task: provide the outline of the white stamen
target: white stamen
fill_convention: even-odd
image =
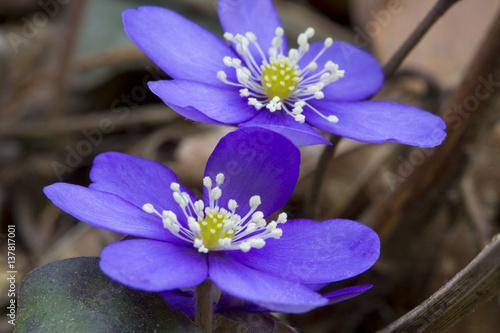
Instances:
[[[212,183],[211,179],[207,176],[208,177],[204,177],[203,181],[203,185],[209,189],[211,188],[212,184]]]
[[[267,232],[268,230],[269,232],[274,230],[275,229],[276,229],[277,224],[274,220],[273,222],[269,223],[266,228]]]
[[[277,229],[272,230],[270,233],[271,237],[275,239],[279,239],[282,235],[283,232],[282,229],[277,228]]]
[[[264,240],[260,238],[253,238],[251,244],[252,247],[255,248],[259,249],[263,247],[266,244]]]
[[[338,117],[331,115],[329,116],[327,117],[329,118],[327,118],[329,122],[334,123],[338,123],[339,120]]]
[[[262,219],[264,215],[261,211],[259,211],[255,212],[252,216],[252,219],[255,220]]]
[[[187,205],[188,204],[184,202],[184,200],[179,192],[174,192],[173,195],[175,201],[183,208],[185,208]]]
[[[220,173],[218,175],[217,173],[216,180],[217,186],[219,186],[223,183],[225,179],[224,174]]]
[[[261,109],[263,106],[263,104],[259,102],[258,101],[256,98],[249,98],[248,100],[248,104],[250,105],[254,105],[257,110]]]
[[[322,91],[318,91],[314,93],[314,97],[317,99],[321,99],[324,98],[324,93]]]
[[[231,244],[231,239],[229,238],[223,238],[219,239],[219,244],[223,247],[229,247]]]
[[[230,199],[228,203],[228,207],[230,211],[234,213],[234,212],[238,206],[236,201],[232,199]]]
[[[157,211],[152,207],[154,206],[148,203],[146,204],[144,204],[142,208],[145,212],[149,213],[153,213]]]
[[[255,208],[259,206],[261,204],[261,200],[260,196],[256,195],[251,197],[249,203],[251,208]]]
[[[204,202],[201,200],[199,200],[194,203],[194,206],[197,212],[202,212],[204,209]]]
[[[258,42],[258,36],[251,32],[246,32],[245,35],[225,33],[224,38],[233,44],[234,49],[239,53],[239,58],[224,57],[223,61],[226,66],[233,67],[236,71],[237,82],[231,82],[227,80],[227,75],[223,72],[218,72],[217,77],[222,81],[227,84],[239,87],[240,96],[248,99],[248,104],[254,106],[258,111],[264,107],[271,112],[281,111],[293,117],[297,121],[303,123],[306,119],[300,110],[310,98],[320,99],[325,97],[323,90],[325,86],[334,82],[343,77],[345,72],[330,60],[326,62],[323,69],[318,71],[318,60],[333,43],[332,38],[325,38],[323,47],[310,61],[299,68],[298,64],[310,47],[309,40],[315,33],[314,28],[308,28],[297,37],[298,48],[290,48],[287,55],[283,54],[283,45],[284,31],[281,27],[277,27],[267,57]],[[262,58],[259,65],[254,55],[249,49],[249,44],[253,45]],[[332,122],[329,118],[316,109],[311,109],[325,120]],[[303,105],[297,105],[298,101],[304,103]]]
[[[188,218],[188,226],[191,231],[199,234],[201,230],[200,224],[192,217]]]
[[[278,220],[276,220],[280,223],[285,223],[287,220],[287,214],[283,212],[284,213],[280,213],[278,217]]]
[[[240,244],[240,249],[244,252],[248,252],[251,248],[250,244],[248,242],[244,242]]]
[[[288,56],[293,62],[297,62],[298,61],[300,56],[298,50],[293,48],[289,50],[289,52]]]
[[[245,35],[246,37],[249,41],[249,42],[254,43],[256,42],[257,38],[255,34],[251,32],[247,32]]]
[[[297,41],[300,46],[304,45],[302,44],[307,44],[308,40],[308,36],[304,33],[300,33],[302,34],[299,34]]]
[[[308,38],[312,38],[313,37],[315,33],[315,29],[311,27],[308,27],[305,32],[305,34],[306,34]]]
[[[240,68],[241,66],[241,60],[237,58],[232,58],[232,66],[236,68]]]
[[[218,71],[217,74],[217,78],[222,81],[223,81],[223,82],[227,80],[227,76],[225,72],[223,71]]]
[[[282,109],[282,105],[279,97],[277,96],[275,96],[266,106],[271,112],[275,112],[276,110],[280,110]]]
[[[305,121],[305,116],[301,114],[297,115],[293,118],[300,123],[304,123]]]
[[[233,66],[232,59],[231,57],[227,56],[226,55],[223,59],[224,64],[228,67],[232,67]]]
[[[247,235],[248,234],[252,233],[257,229],[257,225],[254,223],[248,223],[246,230]]]
[[[220,187],[225,181],[224,173],[219,173],[215,178],[216,186],[212,189],[213,181],[208,176],[203,179],[203,183],[208,191],[208,207],[205,207],[203,199],[193,202],[190,195],[186,192],[182,192],[180,184],[176,183],[171,183],[172,196],[182,210],[183,216],[178,217],[172,210],[164,210],[161,215],[149,202],[141,206],[145,212],[156,215],[160,217],[164,228],[177,237],[191,244],[202,253],[221,250],[235,250],[239,249],[246,252],[252,248],[259,249],[266,244],[265,239],[272,238],[279,238],[283,232],[276,224],[286,222],[286,214],[280,214],[277,222],[273,221],[269,224],[266,223],[263,212],[255,210],[261,203],[261,198],[256,194],[249,199],[250,210],[242,217],[236,213],[239,204],[233,199],[229,199],[227,203],[227,209],[218,207],[218,200],[223,195]]]
[[[317,65],[318,66],[316,62],[310,62],[307,67],[307,68],[309,71],[313,71],[317,69]]]

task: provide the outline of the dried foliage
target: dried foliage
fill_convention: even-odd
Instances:
[[[283,317],[301,332],[370,332],[381,329],[424,301],[470,262],[500,229],[499,201],[500,189],[500,125],[498,116],[500,69],[498,58],[485,55],[481,48],[500,8],[495,0],[478,5],[473,2],[460,2],[433,28],[375,98],[412,104],[442,115],[448,124],[448,138],[440,148],[426,149],[391,144],[373,145],[342,139],[326,170],[319,201],[321,219],[346,218],[362,221],[377,231],[382,239],[382,257],[370,271],[334,287],[373,283],[374,288],[360,297],[304,314]],[[60,259],[77,256],[98,256],[103,246],[120,239],[119,235],[90,227],[59,211],[42,193],[43,187],[58,180],[87,186],[89,168],[94,157],[104,151],[120,151],[161,161],[180,175],[181,182],[198,190],[206,160],[218,141],[229,129],[193,123],[182,118],[159,101],[147,88],[146,82],[167,77],[125,37],[120,24],[121,10],[145,3],[136,1],[53,1],[58,6],[44,7],[34,0],[4,1],[0,5],[0,198],[1,248],[0,267],[6,266],[4,240],[8,225],[16,225],[16,258],[19,280],[36,267]],[[338,1],[343,4],[332,8],[329,1],[281,1],[274,1],[285,27],[293,36],[314,24],[319,40],[327,36],[348,41],[370,50],[385,63],[435,1]],[[301,177],[291,202],[285,207],[290,217],[304,217],[309,186],[322,147],[302,148]],[[494,298],[450,329],[452,333],[490,332],[500,327],[499,302]],[[193,18],[218,33],[215,1],[198,0],[152,1],[148,3],[168,6]],[[4,312],[7,304],[7,283],[3,269],[0,273],[0,304]],[[0,331],[10,331],[10,326],[1,320]],[[468,28],[457,30],[457,22]],[[332,17],[344,24],[335,23],[327,17]]]

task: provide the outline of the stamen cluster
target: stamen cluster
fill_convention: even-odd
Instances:
[[[315,31],[312,27],[300,34],[297,40],[299,47],[290,49],[287,56],[283,54],[283,38],[284,32],[282,28],[278,27],[275,32],[275,36],[266,56],[257,41],[256,35],[248,31],[244,36],[239,34],[234,35],[226,31],[224,38],[235,45],[235,50],[242,58],[224,57],[223,61],[226,66],[235,69],[238,82],[227,81],[227,74],[223,71],[219,71],[216,76],[227,84],[240,87],[240,96],[248,98],[248,104],[259,110],[265,106],[271,113],[281,109],[300,123],[304,123],[303,107],[306,106],[322,117],[333,123],[339,122],[336,116],[325,116],[310,105],[307,101],[311,99],[319,99],[324,98],[323,88],[327,85],[338,80],[344,76],[344,70],[339,70],[338,65],[328,60],[321,71],[315,72],[318,66],[316,61],[333,43],[332,38],[327,38],[321,51],[301,70],[298,65],[299,61],[309,49],[309,39],[313,37]],[[257,62],[249,48],[252,44],[263,59],[260,66]]]
[[[224,174],[220,173],[216,176],[216,186],[212,188],[213,183],[211,177],[204,177],[203,182],[209,193],[208,207],[205,207],[203,200],[193,202],[188,194],[181,191],[179,183],[170,183],[174,199],[181,208],[187,221],[187,227],[179,221],[175,213],[170,210],[164,210],[161,215],[150,203],[143,205],[142,209],[148,213],[153,213],[162,218],[164,227],[177,237],[191,243],[200,252],[207,253],[208,251],[233,250],[239,249],[246,252],[253,248],[261,248],[266,244],[265,239],[272,238],[279,239],[283,231],[277,227],[278,223],[285,223],[287,219],[286,213],[281,213],[276,221],[272,221],[268,224],[263,217],[264,215],[261,211],[257,211],[257,207],[261,204],[260,196],[256,195],[249,199],[250,210],[242,217],[236,213],[238,205],[234,199],[229,200],[227,209],[218,206],[218,201],[222,195],[222,191],[220,187],[224,181]]]

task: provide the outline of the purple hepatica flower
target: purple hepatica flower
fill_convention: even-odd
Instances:
[[[441,143],[445,136],[445,122],[438,117],[415,107],[391,102],[375,101],[362,101],[377,92],[384,83],[383,71],[375,58],[368,53],[350,44],[328,38],[323,42],[308,43],[315,33],[311,27],[297,37],[298,47],[288,49],[283,29],[271,0],[220,0],[218,5],[220,20],[225,33],[226,42],[203,28],[172,11],[156,7],[143,7],[127,10],[122,14],[126,33],[157,65],[174,79],[150,82],[148,87],[168,105],[180,114],[195,121],[234,125],[241,127],[258,126],[282,133],[298,146],[330,143],[312,127],[359,141],[377,143],[391,141],[423,147],[432,147]]]
[[[300,153],[291,141],[275,132],[258,128],[244,128],[230,133],[221,139],[208,160],[203,181],[203,200],[197,200],[193,194],[177,181],[177,177],[171,170],[160,163],[120,153],[105,153],[96,157],[90,176],[92,183],[88,188],[64,183],[56,183],[45,188],[44,192],[54,204],[78,219],[97,227],[137,237],[109,245],[101,253],[100,267],[107,276],[132,288],[155,292],[192,288],[208,278],[224,293],[272,311],[291,312],[303,312],[329,303],[329,297],[323,297],[308,286],[342,280],[359,274],[372,266],[379,256],[380,243],[377,234],[366,226],[357,222],[339,219],[319,222],[301,219],[287,221],[286,214],[280,213],[276,220],[269,223],[264,220],[286,203],[293,191],[299,175]],[[359,294],[361,290],[353,290],[351,294]]]

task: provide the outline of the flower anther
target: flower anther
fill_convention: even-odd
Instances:
[[[280,223],[285,223],[287,219],[286,213],[281,213],[276,221],[267,223],[262,212],[256,210],[261,203],[261,196],[255,195],[249,199],[250,210],[242,217],[236,213],[238,205],[236,201],[232,199],[228,201],[227,208],[219,207],[218,202],[222,195],[221,186],[225,180],[224,174],[218,173],[215,180],[216,186],[212,188],[213,182],[210,177],[204,177],[203,184],[209,195],[208,201],[209,206],[205,207],[203,200],[193,202],[187,193],[181,191],[179,183],[171,183],[170,187],[173,192],[174,199],[181,208],[187,221],[187,227],[180,222],[174,212],[170,210],[164,211],[160,214],[150,203],[144,204],[142,208],[145,212],[159,216],[162,220],[164,227],[177,237],[191,243],[199,252],[208,253],[208,251],[233,250],[241,250],[246,253],[252,248],[261,248],[266,244],[265,239],[271,238],[278,239],[282,236],[282,230],[276,226]]]
[[[275,31],[275,36],[266,56],[257,41],[257,36],[249,31],[245,35],[225,33],[224,38],[229,42],[234,43],[236,52],[240,55],[243,61],[237,58],[224,57],[223,62],[226,66],[234,68],[238,82],[227,81],[227,74],[223,71],[217,72],[217,78],[227,84],[240,87],[240,96],[248,99],[248,104],[259,110],[265,107],[270,112],[282,110],[300,123],[305,123],[305,117],[302,113],[305,105],[323,118],[333,123],[337,123],[339,119],[334,116],[326,117],[307,102],[311,99],[320,99],[324,98],[323,88],[327,85],[336,81],[344,76],[344,70],[339,70],[338,65],[328,60],[321,71],[315,72],[318,66],[316,61],[333,43],[332,38],[327,38],[321,51],[306,65],[300,68],[298,62],[309,50],[309,39],[314,36],[314,28],[309,28],[297,37],[298,48],[289,50],[288,55],[283,54],[283,39],[284,31],[280,26]],[[254,46],[258,51],[263,59],[260,65],[249,50],[250,45]]]

